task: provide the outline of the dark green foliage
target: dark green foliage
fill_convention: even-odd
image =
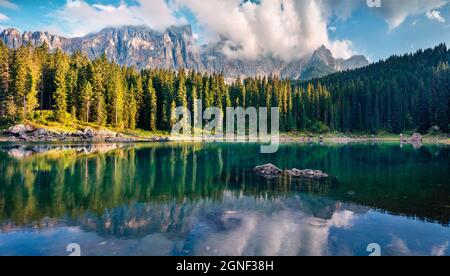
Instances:
[[[69,56],[60,51],[49,52],[46,45],[35,49],[30,46],[11,51],[0,42],[0,115],[3,121],[14,121],[29,118],[36,109],[53,111],[55,119],[67,125],[74,120],[123,129],[170,130],[174,122],[173,113],[175,107],[186,107],[194,113],[196,99],[202,100],[203,108],[218,107],[225,113],[227,107],[280,107],[280,131],[307,131],[318,132],[337,131],[348,132],[361,131],[374,133],[385,131],[400,133],[406,130],[418,130],[424,133],[432,129],[449,132],[450,69],[448,65],[450,54],[445,45],[440,45],[436,48],[402,56],[395,56],[358,70],[333,74],[326,77],[305,82],[291,82],[274,76],[238,79],[229,85],[222,74],[205,74],[181,69],[177,72],[163,69],[148,69],[140,71],[133,68],[122,67],[108,61],[105,55],[92,61],[79,52]]]
[[[305,90],[311,83],[316,85],[320,84],[326,87],[331,94],[331,108],[334,119],[326,123],[331,129],[341,131],[368,131],[376,133],[381,130],[397,133],[407,130],[418,130],[424,133],[434,126],[438,126],[441,131],[448,131],[449,117],[449,74],[448,63],[450,59],[450,52],[445,45],[441,44],[433,49],[421,50],[414,54],[409,54],[401,56],[394,56],[384,61],[381,61],[364,68],[352,71],[333,74],[326,77],[308,82],[294,83]],[[307,113],[311,119],[312,113]],[[308,117],[305,121],[308,127]]]

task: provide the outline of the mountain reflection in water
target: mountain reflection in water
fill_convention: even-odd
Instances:
[[[0,147],[0,255],[65,255],[61,245],[78,240],[86,254],[95,255],[368,255],[364,248],[371,242],[381,242],[385,254],[396,255],[409,254],[448,255],[449,227],[450,218],[449,147],[425,146],[419,149],[391,144],[317,145],[286,144],[274,155],[259,155],[259,146],[255,144],[171,144],[126,144],[4,145]],[[319,169],[334,177],[324,181],[317,181],[287,178],[267,180],[253,174],[251,168],[266,163],[272,163],[281,168]],[[420,237],[422,244],[408,244]],[[413,227],[414,231],[404,231]]]

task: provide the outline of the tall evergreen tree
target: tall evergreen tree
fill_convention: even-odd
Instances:
[[[82,117],[81,115],[82,120],[86,122],[90,122],[91,106],[92,106],[93,96],[93,89],[91,84],[89,81],[85,82],[81,91],[81,98],[82,100],[81,111]]]
[[[157,97],[156,92],[153,85],[152,79],[150,76],[147,83],[147,86],[145,95],[145,111],[148,115],[144,117],[146,118],[146,122],[148,122],[148,129],[151,131],[156,131],[157,129]]]
[[[6,115],[6,107],[7,99],[9,95],[10,73],[10,55],[9,50],[5,44],[1,41],[0,42],[0,117],[2,117]]]
[[[57,121],[64,124],[68,124],[67,107],[68,109],[67,100],[67,94],[66,77],[69,67],[68,63],[67,58],[63,53],[58,50],[55,57],[56,70],[55,73],[55,81],[54,79],[56,89],[53,95],[54,99],[54,114]]]
[[[175,103],[177,107],[186,107],[188,106],[187,99],[186,83],[185,80],[184,71],[181,71],[178,75],[178,85],[177,94],[175,99]]]

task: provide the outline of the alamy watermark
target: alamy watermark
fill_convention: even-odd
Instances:
[[[208,107],[203,112],[203,105],[202,100],[195,100],[193,112],[185,107],[177,107],[172,115],[176,122],[172,128],[171,137],[174,141],[178,139],[195,141],[197,140],[222,142],[242,142],[253,141],[262,143],[261,148],[261,153],[267,154],[277,152],[279,147],[279,120],[280,108],[271,106],[269,118],[269,108],[265,107],[249,107],[245,109],[242,107],[227,107],[224,114],[223,110],[217,107]],[[269,123],[270,125],[270,134],[269,131]]]
[[[370,8],[381,8],[382,4],[382,0],[366,0],[367,6]]]
[[[66,252],[70,253],[69,256],[73,256],[77,257],[81,256],[81,246],[77,243],[69,243],[66,248]]]
[[[368,245],[366,250],[371,254],[368,256],[377,257],[381,256],[381,246],[377,243],[372,243]]]

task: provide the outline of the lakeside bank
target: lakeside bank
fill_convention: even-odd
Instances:
[[[209,139],[185,137],[170,137],[170,133],[166,132],[152,132],[140,130],[129,130],[123,131],[105,128],[98,128],[91,126],[76,126],[70,127],[58,126],[50,127],[28,123],[15,125],[10,127],[3,127],[0,131],[0,142],[103,142],[108,143],[131,142],[167,142],[171,141],[182,142],[202,142],[215,141],[211,138]],[[316,134],[296,132],[297,133],[281,133],[278,140],[282,143],[296,142],[299,143],[312,143],[317,142],[340,143],[369,142],[387,142],[410,143],[445,144],[450,146],[450,140],[447,135],[443,134],[435,135],[422,135],[414,133],[397,134],[383,133],[379,135],[357,134],[335,133]],[[258,141],[258,139],[247,138],[248,141]]]

